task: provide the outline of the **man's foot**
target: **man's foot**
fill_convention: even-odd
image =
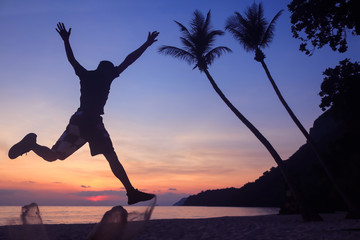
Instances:
[[[133,189],[135,190],[130,191],[127,193],[128,199],[128,204],[130,205],[143,201],[147,201],[155,197],[155,195],[154,194],[150,194],[142,192],[137,189]]]
[[[36,143],[36,139],[37,135],[33,133],[29,133],[19,142],[12,147],[10,149],[8,155],[10,159],[14,159],[24,154],[25,153],[29,152]]]

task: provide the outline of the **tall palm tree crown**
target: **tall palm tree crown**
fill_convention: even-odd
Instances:
[[[245,16],[242,16],[239,12],[235,12],[234,15],[228,18],[226,24],[226,30],[232,33],[235,38],[241,43],[246,51],[256,51],[255,60],[260,61],[265,58],[264,53],[259,49],[267,47],[272,40],[274,35],[273,31],[274,31],[276,21],[283,11],[284,10],[280,10],[271,21],[269,25],[265,18],[263,8],[261,3],[258,4],[254,3],[245,11]]]
[[[199,68],[200,72],[206,70],[208,66],[212,64],[215,58],[220,57],[222,53],[231,52],[229,48],[222,46],[220,46],[212,49],[216,36],[220,36],[224,34],[224,32],[220,30],[212,30],[210,24],[210,10],[207,14],[206,19],[200,11],[196,10],[194,13],[194,17],[190,24],[190,31],[182,24],[176,21],[175,22],[180,28],[182,34],[181,41],[184,47],[183,49],[171,46],[163,46],[159,48],[159,52],[179,58],[186,61],[190,64],[196,64],[194,68]]]

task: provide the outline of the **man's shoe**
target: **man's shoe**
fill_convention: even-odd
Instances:
[[[146,201],[150,200],[156,196],[154,194],[150,194],[142,192],[137,189],[133,189],[135,190],[132,190],[127,193],[128,199],[128,204],[131,205],[142,201]]]
[[[14,159],[24,154],[25,153],[29,152],[36,143],[36,139],[37,135],[33,133],[29,133],[19,142],[9,149],[8,155],[10,159]]]

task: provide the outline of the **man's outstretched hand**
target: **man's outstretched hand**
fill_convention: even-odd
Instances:
[[[151,33],[149,31],[148,37],[146,42],[148,45],[149,46],[153,44],[153,43],[157,41],[156,37],[159,35],[159,32],[155,31]]]
[[[56,30],[64,41],[69,40],[69,38],[71,33],[71,29],[70,27],[68,32],[66,29],[64,23],[60,22],[57,25],[57,26]]]

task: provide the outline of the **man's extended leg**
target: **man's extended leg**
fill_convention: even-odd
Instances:
[[[117,178],[121,181],[125,188],[127,192],[128,200],[128,204],[131,205],[141,201],[146,201],[151,199],[155,197],[155,195],[153,194],[144,193],[134,188],[130,182],[129,178],[128,177],[115,152],[113,150],[113,152],[105,154],[104,155],[109,163],[112,171]]]
[[[126,173],[115,152],[111,152],[111,153],[104,154],[105,157],[109,163],[112,171],[115,176],[121,181],[124,186],[126,190],[126,191],[130,191],[134,188],[130,182],[130,181]]]
[[[50,149],[44,146],[39,145],[36,143],[36,139],[37,135],[33,133],[28,133],[22,140],[16,144],[11,148],[10,149],[8,154],[10,159],[14,159],[32,150],[33,151],[39,156],[43,158],[45,160],[50,162],[54,161],[58,158],[58,154]]]

